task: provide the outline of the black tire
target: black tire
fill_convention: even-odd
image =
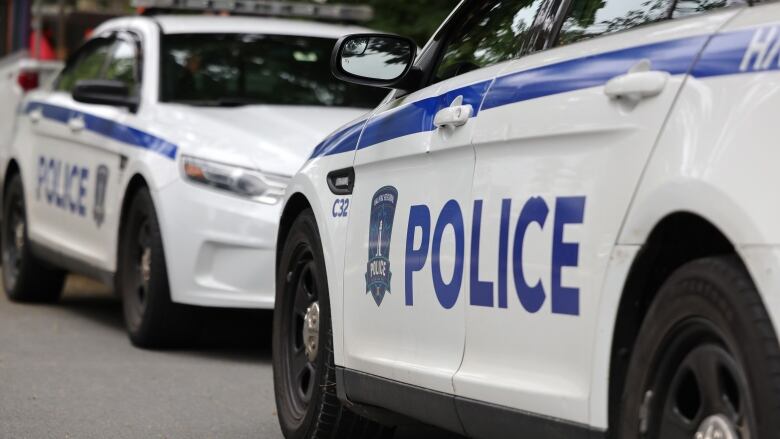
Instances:
[[[628,439],[663,439],[692,438],[710,426],[721,429],[721,435],[701,435],[707,437],[758,439],[777,437],[780,426],[780,351],[775,332],[755,286],[742,263],[734,255],[701,259],[687,264],[677,270],[661,287],[644,320],[631,359],[621,402],[615,438]]]
[[[284,243],[277,268],[276,287],[276,304],[273,321],[273,361],[274,385],[278,416],[282,432],[287,439],[318,439],[331,438],[362,439],[391,437],[393,430],[362,417],[346,409],[337,397],[330,308],[325,266],[316,222],[311,210],[307,209],[296,218]],[[305,348],[303,329],[305,311],[316,302],[319,307],[318,340],[316,354],[310,361]]]
[[[36,258],[32,253],[27,231],[26,209],[22,182],[20,174],[15,174],[10,179],[4,193],[2,231],[0,238],[2,249],[2,263],[3,285],[7,296],[10,300],[20,302],[55,302],[61,297],[66,273]]]
[[[196,317],[193,308],[173,303],[171,299],[162,239],[158,221],[151,196],[146,188],[141,188],[135,192],[124,219],[121,233],[116,284],[117,291],[122,299],[125,322],[130,340],[136,347],[151,348],[176,347],[183,346],[192,340]]]

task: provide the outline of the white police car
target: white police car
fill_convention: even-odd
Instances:
[[[780,210],[773,200],[780,185],[777,110],[780,103],[780,4],[769,2],[750,5],[720,0],[467,0],[461,3],[413,62],[413,43],[397,36],[357,35],[341,40],[333,56],[335,73],[354,82],[397,89],[371,115],[349,124],[325,140],[288,186],[278,242],[277,291],[273,352],[278,412],[283,432],[288,438],[379,437],[406,416],[473,437],[582,438],[774,438],[780,433],[780,344]]]
[[[11,300],[47,301],[59,298],[65,270],[88,274],[115,284],[123,299],[127,327],[132,341],[140,346],[156,346],[178,342],[192,328],[191,308],[180,304],[207,306],[273,308],[275,245],[283,191],[289,179],[328,132],[377,104],[386,93],[340,82],[330,74],[330,55],[337,38],[360,27],[268,18],[171,15],[127,17],[105,22],[69,61],[51,88],[30,94],[21,105],[14,141],[2,150],[3,190],[2,259],[4,287]]]

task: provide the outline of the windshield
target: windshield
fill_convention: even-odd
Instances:
[[[386,94],[386,90],[349,84],[333,77],[330,68],[330,56],[336,41],[332,39],[310,37],[248,34],[176,34],[163,36],[162,45],[160,101],[209,106],[231,106],[255,104],[329,106],[374,108]]]

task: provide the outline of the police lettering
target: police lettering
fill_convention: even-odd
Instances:
[[[387,272],[387,260],[375,260],[370,263],[370,276],[385,276]]]
[[[755,31],[751,40],[743,56],[740,66],[740,71],[757,71],[780,67],[780,38],[778,38],[778,29],[775,27],[760,28]]]
[[[526,275],[522,264],[525,238],[532,223],[541,229],[552,227],[552,248],[550,290],[549,294],[552,314],[579,315],[579,288],[562,286],[561,272],[564,267],[578,267],[579,243],[563,241],[564,226],[571,224],[582,224],[584,216],[585,196],[557,197],[554,204],[554,216],[550,218],[550,209],[546,201],[540,197],[530,198],[524,203],[514,224],[514,239],[509,242],[511,199],[502,200],[498,227],[499,233],[497,275],[495,281],[478,279],[483,200],[475,200],[472,212],[472,227],[470,236],[471,252],[469,262],[469,305],[476,306],[508,308],[508,278],[511,270],[514,289],[521,306],[529,313],[537,313],[549,297],[540,279],[529,279]],[[463,279],[466,234],[461,206],[454,200],[449,200],[442,208],[436,220],[431,234],[431,214],[427,205],[414,205],[410,207],[406,244],[405,279],[405,304],[412,307],[414,303],[414,273],[422,270],[428,261],[429,248],[433,288],[440,305],[446,309],[453,308],[459,297]],[[442,236],[446,227],[452,227],[455,237],[454,272],[448,283],[443,279],[440,263]],[[417,229],[421,234],[420,246],[415,248],[414,239]]]
[[[68,163],[58,159],[40,156],[38,162],[36,197],[39,200],[43,200],[48,204],[81,216],[86,216],[86,209],[84,202],[86,195],[89,172],[87,168],[77,165]]]

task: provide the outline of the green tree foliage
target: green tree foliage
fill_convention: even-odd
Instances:
[[[377,30],[399,34],[414,39],[421,48],[445,18],[457,4],[459,0],[329,0],[333,3],[354,4],[368,4],[374,8],[375,15],[373,20],[365,25]]]
[[[447,47],[442,64],[437,73],[438,79],[445,79],[468,71],[515,58],[521,49],[523,35],[529,28],[538,8],[539,0],[494,0],[489,2],[484,2],[469,13],[462,26],[454,31],[453,43]]]

